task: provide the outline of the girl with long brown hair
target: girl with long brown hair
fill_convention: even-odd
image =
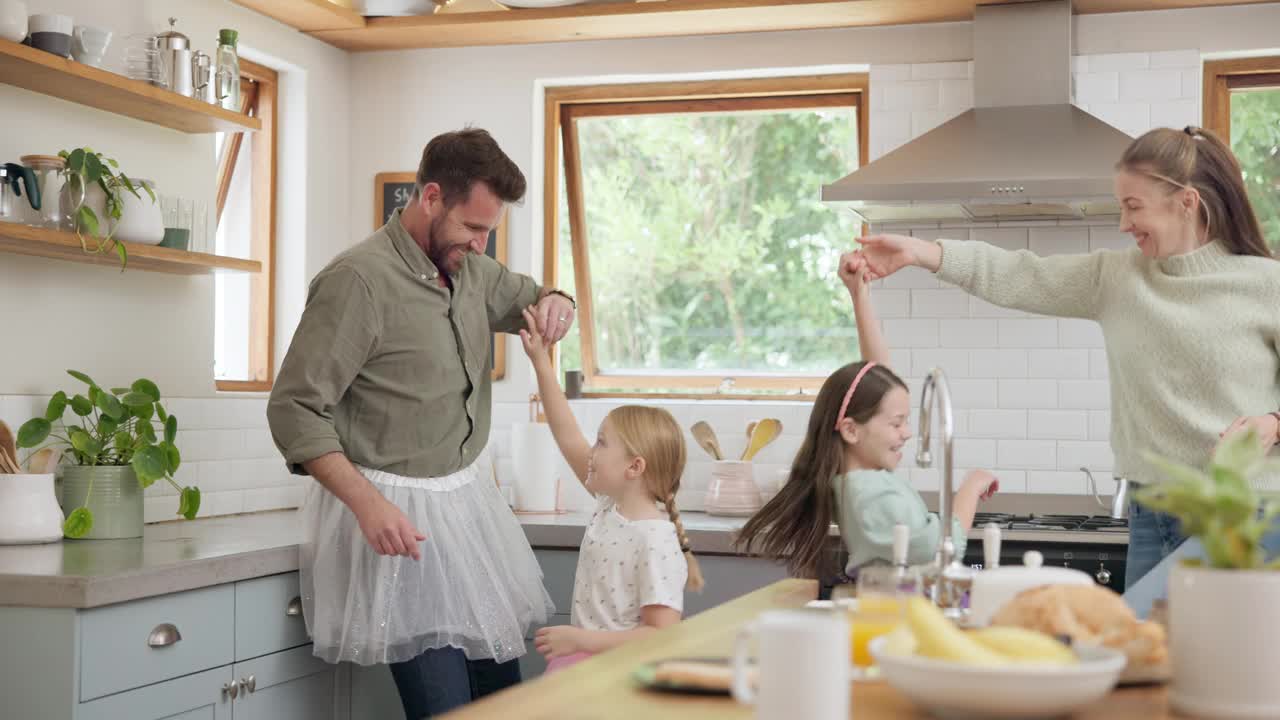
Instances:
[[[893,472],[902,458],[902,447],[911,436],[909,424],[909,392],[904,382],[885,365],[888,355],[869,297],[865,264],[852,252],[841,259],[839,273],[853,301],[863,361],[841,367],[824,382],[811,413],[807,432],[783,489],[746,523],[735,542],[741,548],[775,558],[785,558],[792,575],[815,577],[831,523],[836,520],[849,557],[845,570],[851,573],[866,563],[891,561],[893,526],[902,523],[910,529],[908,561],[916,565],[930,560],[944,531],[951,532],[958,551],[962,554],[979,500],[989,496],[998,487],[994,477],[982,471],[971,472],[955,495],[952,527],[944,530],[937,516],[929,513],[919,493]]]
[[[570,625],[541,628],[535,636],[535,647],[549,660],[548,673],[681,620],[684,588],[700,591],[705,584],[680,518],[675,499],[687,457],[682,430],[668,411],[658,408],[632,405],[615,408],[602,422],[593,447],[584,436],[559,385],[544,342],[531,311],[525,311],[527,329],[520,332],[524,348],[533,363],[548,422],[561,453],[585,487],[598,501],[584,534],[575,575]]]
[[[1251,428],[1271,447],[1280,437],[1280,269],[1264,239],[1246,193],[1239,164],[1227,146],[1215,134],[1197,127],[1155,129],[1134,140],[1115,166],[1114,193],[1121,206],[1120,230],[1133,236],[1136,248],[1042,257],[1025,250],[1012,252],[982,242],[943,240],[933,242],[894,234],[860,238],[862,257],[873,278],[885,277],[910,264],[929,269],[943,280],[995,305],[1041,314],[1098,321],[1106,342],[1111,394],[1111,440],[1116,472],[1138,485],[1161,482],[1160,473],[1142,458],[1146,450],[1194,467],[1203,467],[1222,436]],[[1126,587],[1130,587],[1185,540],[1176,520],[1131,502]],[[1280,482],[1263,477],[1259,490],[1280,490]],[[1142,615],[1150,602],[1132,603]]]

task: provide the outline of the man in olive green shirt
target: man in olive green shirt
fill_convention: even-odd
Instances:
[[[437,136],[424,151],[411,200],[368,239],[338,256],[312,280],[306,307],[270,396],[268,417],[273,436],[291,470],[316,478],[301,512],[305,535],[302,551],[303,605],[316,654],[329,662],[390,663],[408,719],[432,716],[518,681],[524,633],[551,611],[539,569],[517,521],[494,486],[487,446],[491,419],[490,345],[493,332],[517,332],[523,324],[522,309],[533,306],[540,329],[557,341],[573,323],[574,299],[510,271],[483,252],[507,204],[524,197],[525,177],[485,131],[472,129]]]

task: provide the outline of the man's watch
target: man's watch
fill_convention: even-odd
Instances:
[[[577,310],[577,306],[576,299],[568,293],[558,289],[548,290],[548,295],[553,294],[559,295],[570,301],[575,311]],[[1280,414],[1276,417],[1280,418]]]

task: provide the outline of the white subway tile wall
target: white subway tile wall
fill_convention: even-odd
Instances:
[[[176,442],[182,455],[182,464],[174,478],[181,484],[198,486],[201,491],[201,517],[297,507],[309,479],[289,474],[270,437],[265,416],[266,398],[173,398],[164,400],[165,407],[178,418],[180,429]],[[177,503],[176,490],[166,482],[155,482],[144,494],[144,518],[148,523],[176,519]],[[14,428],[43,411],[48,397],[26,396],[0,397],[0,417]]]
[[[949,372],[955,405],[958,468],[988,467],[1000,478],[1002,492],[1086,493],[1079,466],[1110,470],[1107,364],[1100,328],[1091,321],[1047,319],[992,305],[942,285],[931,273],[912,269],[878,282],[873,295],[891,347],[893,364],[919,398],[920,378],[935,365]],[[220,397],[211,399],[172,399],[167,404],[183,426],[178,442],[184,457],[178,480],[202,489],[202,517],[298,506],[310,479],[289,475],[269,436],[263,398]],[[1135,136],[1155,125],[1181,126],[1198,123],[1201,61],[1196,50],[1073,57],[1072,68],[1077,105]],[[871,66],[870,156],[873,160],[972,106],[973,62]],[[785,432],[756,458],[755,479],[766,493],[772,492],[803,440],[811,405],[800,402],[679,402],[663,403],[686,429],[699,419],[712,423],[727,454],[735,458],[746,446],[746,423],[764,417],[782,418]],[[1128,248],[1132,241],[1113,226],[1050,223],[955,226],[896,226],[892,229],[927,238],[973,239],[1044,254]],[[511,425],[527,421],[528,409],[524,403],[496,403],[491,441],[500,483],[509,485],[514,471],[510,455]],[[687,436],[689,460],[678,501],[683,510],[700,510],[710,475],[711,459]],[[43,410],[45,398],[26,396],[0,397],[0,418],[15,427]],[[173,519],[177,500],[167,483],[155,483],[146,493],[147,522]],[[615,402],[578,401],[573,408],[589,437]],[[902,470],[916,488],[937,489],[937,471],[914,468],[912,442]],[[591,500],[562,466],[562,493],[567,507],[588,508]]]

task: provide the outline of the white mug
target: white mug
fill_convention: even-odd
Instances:
[[[732,695],[738,702],[756,705],[756,717],[762,720],[848,720],[850,707],[850,634],[845,614],[826,611],[797,609],[768,611],[744,627],[737,636],[732,661],[733,680]],[[758,688],[753,689],[748,680],[748,649],[752,638],[758,639]]]
[[[70,36],[73,31],[74,25],[72,16],[53,14],[34,14],[29,17],[29,33],[33,34],[45,32],[62,34]]]
[[[75,26],[73,36],[74,40],[72,50],[73,57],[79,62],[99,67],[112,37],[111,31],[87,26]]]

